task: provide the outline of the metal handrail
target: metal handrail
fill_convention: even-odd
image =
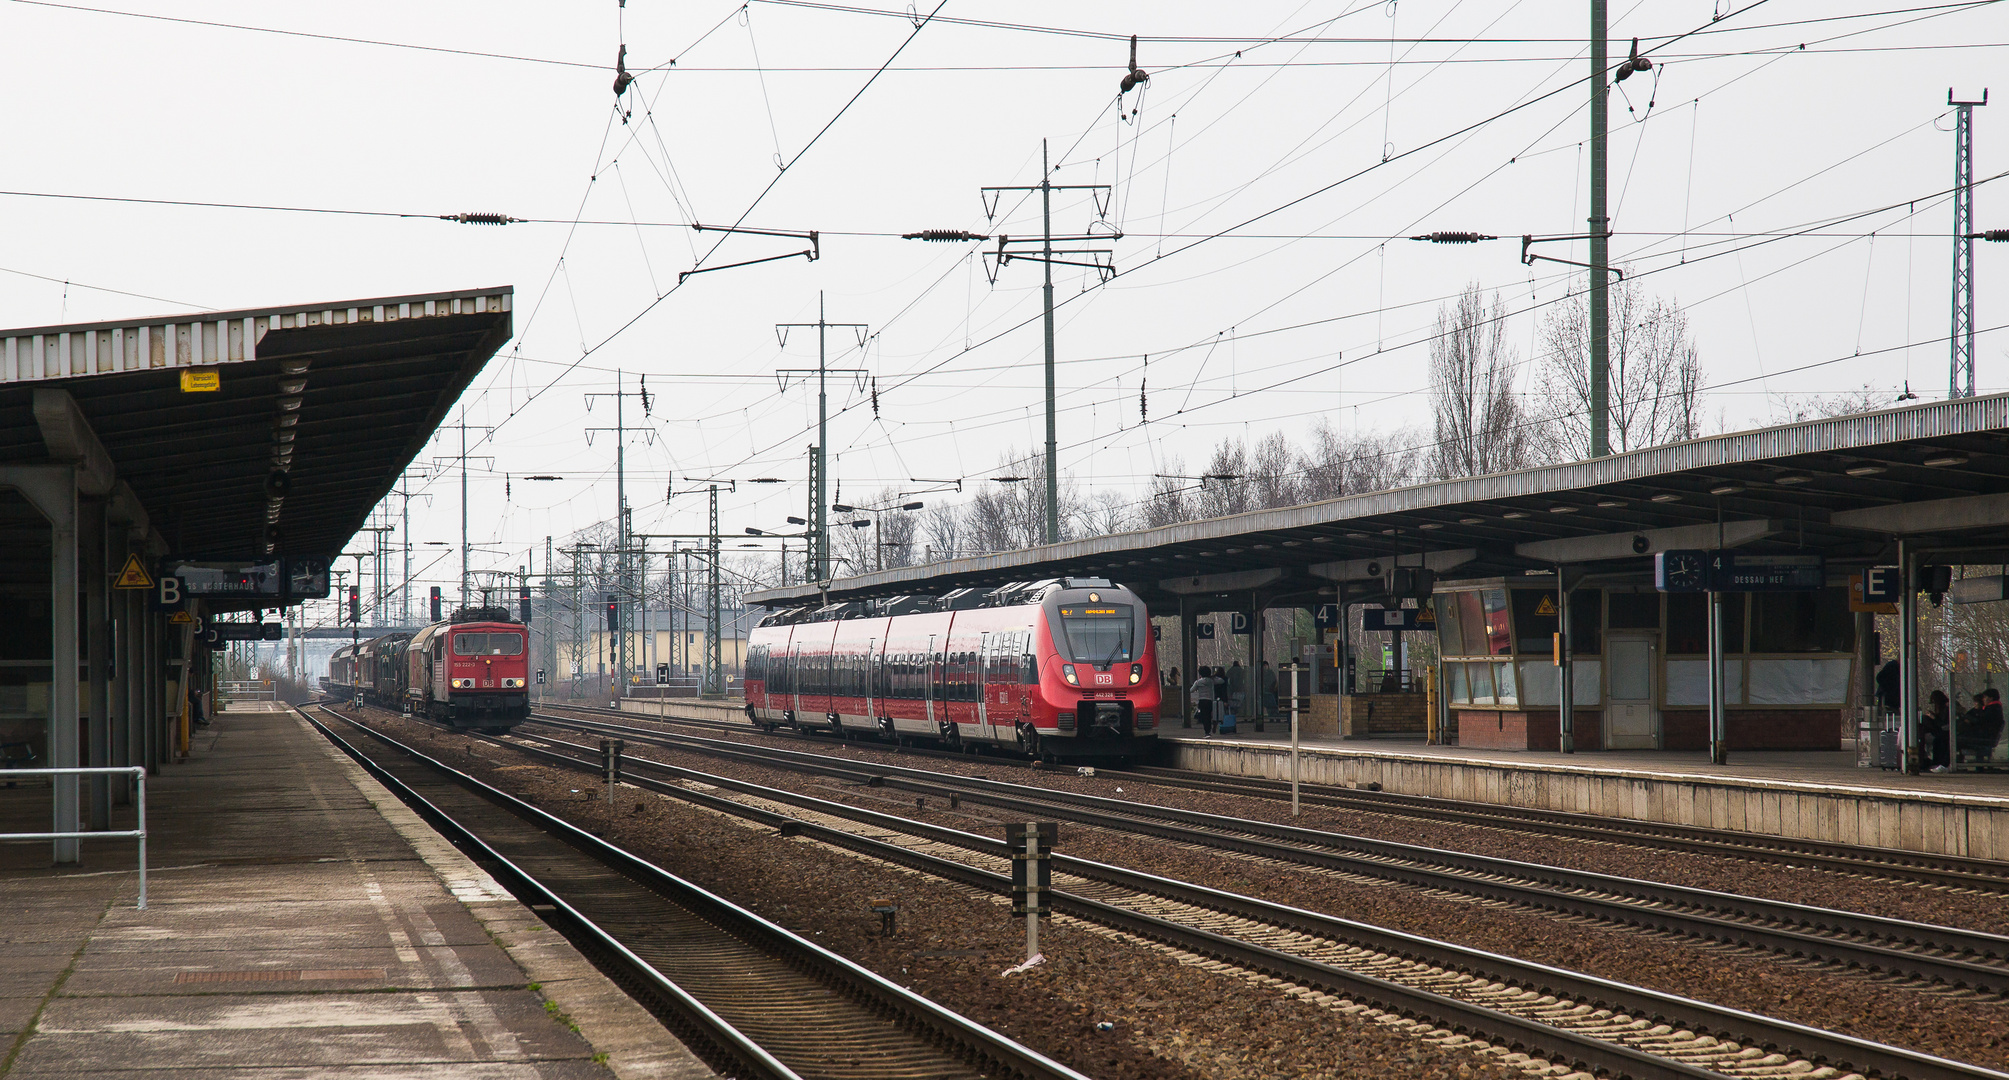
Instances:
[[[64,776],[129,774],[137,779],[137,828],[130,830],[79,832],[16,833],[0,834],[0,841],[16,841],[74,839],[136,838],[138,847],[138,870],[139,880],[137,910],[145,910],[147,905],[146,856],[147,831],[146,826],[146,769],[142,766],[115,767],[41,768],[4,770],[9,778],[25,775]]]

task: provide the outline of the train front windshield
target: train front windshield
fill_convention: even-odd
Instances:
[[[1135,638],[1132,610],[1128,605],[1064,605],[1060,610],[1065,640],[1064,648],[1073,662],[1105,667],[1115,663],[1132,661]]]
[[[517,634],[468,632],[453,634],[455,656],[469,656],[520,655],[523,649],[523,637]]]

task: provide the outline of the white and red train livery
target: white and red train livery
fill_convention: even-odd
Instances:
[[[988,744],[1051,757],[1130,757],[1154,745],[1161,706],[1159,669],[1146,607],[1132,591],[1102,579],[1075,578],[1008,586],[987,593],[964,589],[941,598],[901,597],[894,600],[838,604],[769,615],[749,636],[745,689],[748,716],[755,724],[864,733],[966,745]]]

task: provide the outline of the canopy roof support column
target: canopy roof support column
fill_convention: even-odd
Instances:
[[[1724,675],[1724,661],[1725,647],[1723,639],[1722,593],[1712,590],[1707,593],[1708,642],[1709,732],[1709,746],[1712,764],[1727,765],[1727,728],[1725,708],[1726,689]]]
[[[80,500],[79,536],[82,548],[80,571],[83,577],[84,624],[89,692],[87,761],[93,769],[110,766],[110,682],[108,678],[108,584],[106,572],[107,520],[105,499],[87,496]],[[90,828],[94,831],[110,830],[110,777],[100,774],[88,778]]]
[[[76,471],[67,466],[0,467],[0,484],[17,489],[49,523],[51,546],[51,679],[47,732],[50,767],[73,768],[81,766],[78,715],[78,548]],[[80,832],[79,787],[76,776],[53,776],[53,832]],[[80,843],[77,839],[54,839],[53,858],[58,865],[78,862]]]
[[[1557,566],[1558,636],[1555,645],[1555,660],[1559,682],[1558,689],[1559,715],[1559,749],[1562,754],[1576,753],[1574,734],[1575,706],[1571,614],[1572,584],[1565,568]]]
[[[1178,598],[1178,607],[1181,659],[1179,696],[1185,706],[1182,710],[1182,727],[1190,729],[1194,714],[1194,709],[1188,688],[1192,686],[1197,678],[1198,666],[1196,631],[1197,619],[1188,596],[1181,594]]]
[[[1899,655],[1900,687],[1898,707],[1902,769],[1907,774],[1916,775],[1921,771],[1918,750],[1918,713],[1919,699],[1917,581],[1916,565],[1918,556],[1912,541],[1898,538],[1898,559],[1901,584],[1899,598],[1900,645]]]

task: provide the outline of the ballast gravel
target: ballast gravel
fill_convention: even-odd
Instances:
[[[602,788],[578,773],[534,763],[505,749],[372,710],[364,718],[374,727],[610,840],[1098,1080],[1296,1080],[1307,1077],[1412,1077],[1433,1080],[1510,1080],[1530,1075],[1525,1058],[1461,1046],[1456,1036],[1412,1034],[1412,1024],[1340,1001],[1213,969],[1212,965],[1063,918],[1041,926],[1043,963],[1019,974],[1003,974],[1024,960],[1024,928],[1001,899],[746,824],[669,798],[622,787],[610,809]],[[870,908],[888,899],[897,907],[894,935],[882,936],[881,917]],[[1567,1074],[1551,1066],[1536,1075]]]
[[[1664,934],[1649,933],[1245,858],[1143,837],[1063,825],[1064,848],[1068,853],[1579,971],[2009,1071],[2009,1003],[1994,995],[1978,996]],[[1861,879],[1833,872],[1534,835],[1323,808],[1309,808],[1293,824],[1315,828],[1918,920],[2003,933],[2009,897]],[[1083,778],[1072,769],[972,757],[952,760],[860,744],[818,740],[810,745],[821,756],[880,762],[1267,821],[1290,821],[1288,802],[1135,783],[1114,770]],[[955,814],[933,804],[917,814],[909,797],[855,789],[825,778],[729,762],[702,754],[630,746],[631,750],[670,763],[978,832],[1000,829],[1003,821],[973,802]],[[804,740],[750,735],[739,737],[800,751]]]

